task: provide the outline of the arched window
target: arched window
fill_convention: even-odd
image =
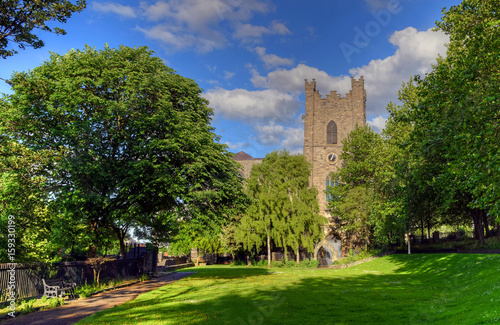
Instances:
[[[327,144],[337,144],[337,126],[336,124],[333,120],[329,122],[327,126]]]

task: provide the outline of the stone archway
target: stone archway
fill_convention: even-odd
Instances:
[[[329,241],[325,239],[318,243],[315,248],[314,253],[314,259],[320,261],[320,263],[324,263],[320,265],[324,265],[328,266],[331,265],[332,262],[338,259],[338,252],[334,247]],[[322,262],[318,257],[318,254],[321,250],[323,247],[323,251],[327,256],[328,257],[324,257]]]

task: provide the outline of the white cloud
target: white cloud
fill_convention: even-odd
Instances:
[[[268,84],[267,79],[266,77],[260,75],[258,71],[250,65],[248,65],[249,71],[250,72],[252,76],[250,80],[254,87],[259,88],[268,88]]]
[[[365,80],[365,86],[367,93],[367,115],[376,116],[386,114],[386,107],[390,100],[397,100],[397,95],[402,83],[407,81],[411,75],[424,74],[431,71],[432,65],[440,53],[443,57],[446,53],[445,43],[450,39],[442,32],[435,32],[430,29],[426,31],[417,31],[414,27],[409,27],[401,31],[396,31],[391,37],[389,42],[398,47],[394,55],[388,57],[382,60],[373,60],[367,65],[349,70],[352,75],[358,77],[363,75]]]
[[[297,95],[304,92],[305,79],[311,80],[315,77],[318,88],[323,95],[330,92],[330,90],[336,90],[340,93],[347,93],[350,88],[350,77],[344,76],[335,77],[328,75],[328,73],[313,67],[308,66],[304,64],[298,64],[295,68],[289,69],[278,69],[268,73],[266,77],[260,76],[255,72],[251,81],[254,82],[254,80],[258,81],[260,85],[264,84],[271,89],[290,93]],[[257,86],[255,82],[253,86]]]
[[[137,30],[142,32],[146,37],[160,41],[164,44],[177,50],[195,47],[198,51],[203,53],[212,51],[215,49],[221,49],[225,47],[228,42],[224,35],[218,31],[208,30],[202,34],[186,32],[182,28],[165,24],[159,24],[147,29],[136,27]]]
[[[365,0],[365,1],[371,10],[390,9],[392,9],[397,8],[401,6],[401,0]]]
[[[240,39],[244,43],[252,42],[259,43],[264,35],[284,35],[291,34],[290,30],[283,24],[277,21],[273,21],[269,27],[259,26],[246,23],[245,24],[241,23],[237,25],[233,36],[236,39]]]
[[[224,71],[224,79],[227,80],[232,79],[235,75],[235,73],[233,72],[228,71]]]
[[[126,18],[134,18],[137,16],[135,11],[132,7],[128,6],[125,6],[118,3],[107,2],[103,3],[96,2],[92,2],[92,9],[98,11],[106,13],[114,13]]]
[[[303,142],[304,144],[304,138],[303,136],[304,132],[303,128],[286,127],[282,125],[277,125],[272,123],[265,125],[256,125],[254,129],[256,131],[256,135],[257,141],[261,144],[269,146],[280,144],[278,145],[282,148],[285,148],[293,153],[302,152]]]
[[[210,106],[214,108],[216,114],[221,114],[224,118],[242,121],[252,125],[258,120],[270,120],[284,122],[289,122],[300,113],[300,103],[298,99],[290,94],[270,89],[255,91],[250,91],[243,89],[228,90],[220,88],[207,91],[203,96],[210,101]]]
[[[254,146],[250,143],[248,142],[244,142],[232,143],[227,141],[223,144],[227,145],[230,151],[235,151]]]
[[[272,8],[267,1],[259,0],[233,1],[221,0],[172,0],[168,1],[158,1],[152,4],[145,2],[140,2],[140,8],[146,20],[155,23],[149,27],[136,27],[139,31],[143,32],[146,36],[160,41],[170,49],[179,50],[193,47],[202,52],[207,52],[226,47],[231,43],[227,36],[231,34],[244,36],[245,30],[253,34],[252,39],[264,34],[284,34],[288,29],[282,24],[274,21],[269,28],[265,27],[259,28],[248,23],[256,13],[264,14],[269,12]]]
[[[375,132],[380,133],[385,127],[387,120],[388,119],[383,117],[383,116],[379,116],[375,118],[374,117],[371,121],[367,121],[367,123]]]
[[[286,58],[282,58],[274,54],[266,54],[266,48],[261,47],[257,47],[256,46],[255,51],[259,57],[264,63],[266,68],[269,69],[275,68],[279,66],[289,66],[293,64],[293,59]]]

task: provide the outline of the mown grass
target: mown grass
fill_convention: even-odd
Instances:
[[[130,302],[96,314],[83,320],[78,324],[448,324],[483,324],[500,322],[500,255],[448,254],[416,255],[391,255],[347,269],[270,269],[249,267],[208,266],[182,270],[198,272],[189,277],[145,294]]]

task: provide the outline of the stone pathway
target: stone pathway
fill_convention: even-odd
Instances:
[[[39,311],[15,317],[1,322],[2,325],[10,325],[14,324],[19,325],[39,324],[62,325],[73,324],[82,319],[102,310],[108,309],[134,299],[139,295],[176,281],[195,273],[193,272],[177,272],[134,285],[98,294],[85,299],[75,300],[65,305],[49,310]]]

